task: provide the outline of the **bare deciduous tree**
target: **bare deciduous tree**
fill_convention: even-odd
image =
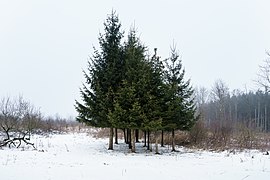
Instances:
[[[6,138],[2,140],[0,140],[0,147],[3,146],[9,146],[13,145],[17,147],[19,147],[23,141],[26,145],[32,145],[34,148],[34,144],[29,142],[30,138],[31,131],[36,127],[37,123],[40,119],[40,114],[39,110],[37,110],[28,102],[24,100],[22,96],[21,96],[16,99],[12,99],[8,97],[4,98],[1,99],[0,104],[0,131],[3,131],[6,136]]]
[[[207,89],[204,87],[200,87],[195,89],[195,98],[198,112],[200,115],[200,119],[204,121],[205,119],[205,105],[208,99],[209,94]]]
[[[259,66],[259,71],[257,75],[258,76],[256,82],[260,87],[264,88],[265,92],[269,92],[270,90],[270,53],[269,51],[267,52],[266,53],[268,57],[264,60],[264,64]]]
[[[228,86],[221,80],[217,80],[214,84],[214,85],[212,89],[212,99],[217,102],[218,102],[217,117],[216,117],[221,123],[221,127],[222,125],[223,127],[226,116],[225,108],[226,98],[230,95]]]

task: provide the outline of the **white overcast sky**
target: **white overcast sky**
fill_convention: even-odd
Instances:
[[[191,79],[193,86],[204,86],[210,89],[216,79],[223,79],[231,89],[243,89],[245,85],[250,89],[254,88],[254,80],[259,66],[266,57],[265,51],[270,49],[270,0],[264,0],[136,0],[100,0],[96,1],[84,0],[0,0],[0,97],[22,95],[41,110],[46,115],[53,115],[58,114],[63,117],[76,116],[74,108],[74,100],[80,98],[79,89],[84,81],[82,70],[86,69],[88,57],[93,51],[92,46],[98,47],[98,34],[103,32],[103,22],[112,9],[116,10],[122,24],[123,30],[128,31],[131,25],[135,23],[142,41],[151,50],[157,46],[160,57],[165,58],[169,56],[170,46],[175,42],[182,57],[182,61],[186,71],[186,77]]]

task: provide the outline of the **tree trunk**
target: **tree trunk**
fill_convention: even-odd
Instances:
[[[267,130],[267,106],[265,104],[265,111],[264,124],[264,131],[266,134]]]
[[[130,136],[129,133],[130,135],[129,129],[126,129],[126,144],[129,144],[130,140],[129,141]]]
[[[136,143],[139,143],[139,130],[137,128],[135,131],[136,139]]]
[[[147,130],[147,150],[150,150],[150,132],[151,131]]]
[[[260,114],[260,103],[258,101],[258,117],[257,115],[259,124],[260,131],[261,131],[261,127]]]
[[[4,140],[9,140],[10,138],[9,132],[10,128],[7,128],[6,130],[6,128],[2,126],[2,127],[5,132],[7,136],[7,139]]]
[[[115,128],[115,144],[118,144],[118,130],[119,129]]]
[[[158,147],[158,133],[159,132],[155,131],[155,154],[159,154]]]
[[[147,139],[147,133],[148,132],[144,131],[144,146],[142,147],[146,147]]]
[[[128,129],[128,139],[129,149],[132,149],[132,144],[131,139],[132,141],[131,137],[132,139],[131,129]]]
[[[113,133],[113,128],[110,128],[109,142],[109,146],[108,150],[113,150],[113,137],[114,131]]]
[[[255,114],[254,113],[255,121],[255,127],[257,130],[257,112],[256,111],[257,111],[255,107]]]
[[[135,153],[136,149],[135,148],[135,130],[133,129],[131,129],[131,134],[130,132],[131,136],[131,152],[134,153]]]
[[[164,131],[162,129],[161,134],[161,147],[164,147]]]
[[[175,148],[175,130],[173,128],[172,133],[172,151],[175,152],[176,151]]]
[[[127,140],[126,129],[123,129],[124,137],[124,142],[127,143]]]

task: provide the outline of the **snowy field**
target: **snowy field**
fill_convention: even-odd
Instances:
[[[201,151],[195,151],[179,148],[179,152],[175,153],[168,153],[166,148],[162,149],[163,154],[159,155],[149,152],[143,152],[139,149],[140,153],[134,154],[129,153],[124,144],[115,146],[116,151],[107,151],[107,139],[96,139],[84,133],[79,134],[75,134],[53,135],[45,137],[36,137],[31,141],[35,143],[37,150],[34,150],[30,147],[15,149],[4,148],[0,150],[0,179],[7,180],[93,180],[103,180],[107,179],[114,180],[120,180],[124,179],[133,180],[144,179],[165,180],[214,179],[212,180],[222,179],[251,180],[249,179],[264,180],[270,180],[270,156],[257,151],[248,151],[234,154],[226,152],[216,153]]]

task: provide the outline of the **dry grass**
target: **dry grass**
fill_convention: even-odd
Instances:
[[[254,130],[242,125],[238,125],[233,131],[231,127],[219,127],[215,126],[210,128],[206,128],[205,126],[199,125],[196,128],[196,124],[193,129],[188,133],[190,134],[189,138],[189,142],[188,146],[191,147],[210,150],[228,150],[235,149],[239,150],[250,149],[256,149],[264,151],[270,151],[270,133],[260,133]]]
[[[181,146],[198,149],[211,150],[217,151],[230,150],[234,150],[255,149],[263,151],[270,151],[270,133],[259,133],[248,128],[241,126],[237,127],[235,131],[225,128],[205,128],[202,124],[198,124],[190,131],[175,131],[175,141],[176,145]],[[88,128],[87,132],[92,136],[96,138],[109,138],[109,128]],[[164,145],[170,146],[172,142],[171,132],[164,132]],[[151,133],[150,139],[150,143],[155,143],[156,138],[158,138],[158,142],[161,143],[161,130],[157,134]],[[123,139],[124,135],[123,130],[118,129],[118,139]],[[140,131],[139,136],[140,142],[144,142],[144,135],[143,131]]]

